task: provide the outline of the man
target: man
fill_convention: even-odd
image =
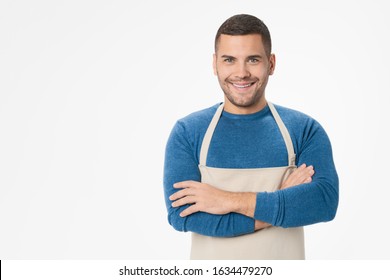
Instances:
[[[265,91],[269,76],[273,74],[275,67],[275,56],[271,51],[271,38],[267,27],[262,21],[252,15],[236,15],[223,22],[216,35],[213,63],[214,72],[224,93],[224,102],[190,115],[178,121],[173,128],[167,144],[164,172],[164,189],[169,223],[178,231],[192,231],[191,259],[304,259],[304,245],[303,226],[332,220],[335,216],[338,204],[338,178],[333,161],[330,141],[320,124],[305,114],[266,102]]]

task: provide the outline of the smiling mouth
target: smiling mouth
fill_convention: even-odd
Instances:
[[[232,83],[234,82],[230,83],[235,87],[240,89],[244,89],[250,87],[255,84],[255,82],[247,83]]]

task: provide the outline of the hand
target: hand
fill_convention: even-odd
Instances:
[[[181,189],[168,198],[173,201],[172,207],[179,207],[188,204],[192,205],[180,213],[181,218],[196,212],[201,211],[213,214],[226,214],[232,212],[239,211],[236,208],[242,207],[242,200],[245,199],[253,200],[254,205],[256,199],[255,194],[245,193],[235,193],[221,190],[210,185],[194,181],[183,181],[173,185],[174,188]],[[243,204],[247,207],[252,203]],[[249,197],[253,195],[253,199]],[[241,209],[240,212],[245,210]]]
[[[280,189],[283,189],[295,186],[301,184],[306,183],[310,183],[312,180],[312,176],[314,175],[314,171],[313,166],[306,166],[306,164],[303,164],[295,170],[288,176],[286,180],[282,182]],[[255,231],[260,230],[271,226],[271,224],[259,220],[255,220]]]
[[[286,180],[282,182],[280,189],[283,189],[305,183],[310,183],[312,180],[312,176],[314,175],[314,171],[313,166],[306,166],[306,164],[303,164],[300,166],[290,174]]]
[[[272,226],[271,224],[258,220],[255,220],[255,231],[259,230]]]

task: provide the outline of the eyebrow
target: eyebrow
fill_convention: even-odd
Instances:
[[[260,59],[264,57],[260,55],[259,55],[252,55],[247,57],[250,59],[254,59],[252,58]]]
[[[226,58],[235,59],[235,57],[228,55],[222,55],[221,58]]]
[[[257,55],[251,55],[246,58],[250,59],[254,59],[254,58],[258,59],[262,59],[264,57],[260,55],[255,54]],[[236,59],[236,57],[229,55],[221,55],[221,58],[225,58]]]

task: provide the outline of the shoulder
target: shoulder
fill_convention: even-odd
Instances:
[[[207,108],[203,109],[192,113],[184,117],[179,119],[175,124],[170,135],[170,139],[181,139],[180,141],[189,143],[193,147],[197,146],[203,138],[204,135],[220,103],[219,103]]]
[[[274,104],[275,107],[281,118],[287,127],[292,126],[293,128],[297,128],[298,127],[303,128],[309,126],[320,126],[320,124],[312,117],[300,111]]]
[[[194,112],[178,120],[178,122],[181,122],[186,124],[190,124],[193,122],[203,121],[206,120],[210,121],[217,109],[221,103],[218,103],[210,107],[197,111]]]
[[[187,132],[207,129],[208,126],[216,111],[220,104],[221,103],[219,103],[207,108],[197,111],[196,111],[184,117],[179,119],[175,125],[181,128],[186,130]]]
[[[289,120],[299,120],[299,121],[311,119],[313,120],[313,118],[306,114],[300,111],[282,106],[280,105],[274,104],[274,106],[281,117],[286,119],[286,121]]]
[[[274,105],[284,123],[286,127],[289,131],[293,139],[297,140],[297,142],[302,144],[308,141],[319,138],[327,138],[327,135],[324,129],[318,121],[311,116],[300,111],[288,108],[278,105]]]

